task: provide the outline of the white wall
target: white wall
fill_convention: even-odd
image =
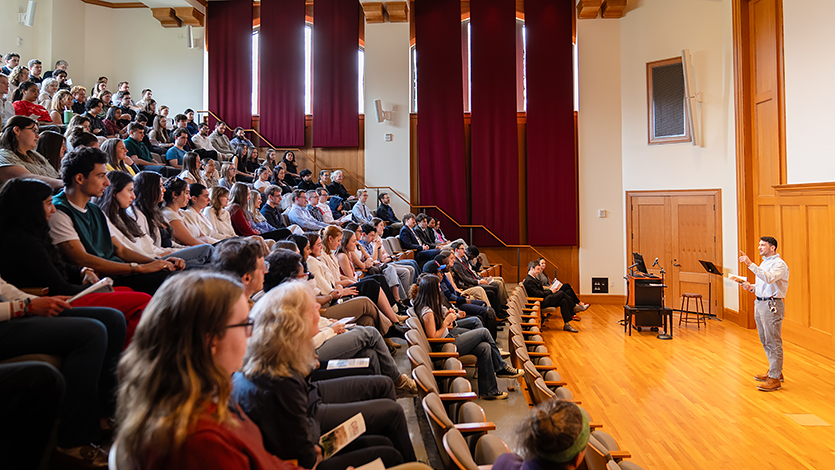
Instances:
[[[622,136],[623,154],[623,190],[709,189],[718,188],[722,190],[722,213],[723,265],[737,267],[736,191],[734,119],[732,19],[731,0],[712,1],[704,0],[643,0],[640,5],[620,20]],[[688,143],[647,145],[646,62],[680,56],[682,49],[689,49],[692,57],[696,90],[702,93],[701,115],[704,143],[701,148]],[[729,282],[725,289],[726,307],[736,309],[738,304],[737,288]]]
[[[835,106],[835,95],[831,92],[835,74],[835,63],[831,59],[831,46],[835,41],[835,30],[830,23],[835,11],[835,3],[830,0],[783,0],[786,121],[786,139],[788,183],[801,183],[835,181],[835,142],[831,138],[832,120],[830,116]]]
[[[622,176],[621,113],[621,96],[620,71],[621,67],[620,22],[616,20],[583,20],[577,22],[577,35],[579,75],[579,172],[580,248],[579,252],[580,274],[580,293],[591,294],[591,277],[608,277],[610,282],[609,294],[624,294],[624,284],[621,279],[625,260],[624,227],[624,196]],[[599,208],[607,211],[607,218],[597,218]]]
[[[365,181],[368,186],[390,186],[406,197],[410,195],[410,133],[409,102],[410,98],[409,23],[379,23],[365,25]],[[374,99],[381,99],[384,110],[392,111],[392,121],[377,123]],[[397,215],[408,211],[408,206],[395,196],[392,196],[392,205]],[[369,206],[376,207],[375,194],[370,194]],[[393,134],[390,142],[385,141],[385,134]]]

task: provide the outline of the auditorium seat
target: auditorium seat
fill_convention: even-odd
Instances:
[[[499,437],[488,434],[478,439],[475,446],[475,451],[471,452],[467,443],[459,430],[453,428],[445,434],[443,440],[444,448],[448,454],[452,464],[451,469],[468,470],[480,470],[480,466],[488,466],[492,465],[497,457],[502,454],[511,452],[504,442]]]

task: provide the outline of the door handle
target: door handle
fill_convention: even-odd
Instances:
[[[677,261],[675,258],[673,261],[673,266],[676,267],[681,267],[681,265],[677,263]]]

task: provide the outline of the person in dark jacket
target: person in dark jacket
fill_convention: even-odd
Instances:
[[[565,324],[563,330],[575,333],[579,332],[570,323],[571,319],[579,320],[579,317],[574,317],[574,303],[565,293],[560,291],[555,287],[549,290],[543,288],[541,282],[538,278],[540,271],[540,265],[537,261],[533,261],[528,264],[529,270],[528,274],[523,283],[528,297],[543,298],[540,304],[541,309],[552,307],[559,307]]]
[[[414,214],[408,213],[403,216],[403,228],[401,229],[398,237],[403,250],[415,250],[415,260],[420,264],[431,260],[441,252],[436,249],[431,249],[428,245],[421,243],[414,229],[416,225],[416,218]]]
[[[441,290],[444,295],[443,300],[448,308],[453,306],[458,309],[464,311],[468,317],[476,316],[481,318],[483,324],[486,327],[495,341],[497,333],[497,320],[495,311],[484,302],[474,299],[469,299],[458,294],[454,289],[444,274],[448,270],[447,259],[443,253],[438,255],[435,259],[426,263],[423,268],[423,272],[437,275],[440,280]]]

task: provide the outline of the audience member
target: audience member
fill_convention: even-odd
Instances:
[[[272,148],[268,147],[266,150],[263,165],[270,169],[272,172],[278,164],[276,154],[276,150]]]
[[[114,103],[118,108],[122,110],[123,114],[129,115],[132,122],[135,119],[138,113],[132,108],[131,94],[127,92],[120,92],[113,96]]]
[[[327,190],[329,186],[332,182],[330,178],[330,172],[327,170],[320,170],[319,175],[317,186],[317,189],[323,189]]]
[[[59,71],[65,74],[67,73],[68,63],[66,60],[61,60],[56,61],[54,69],[52,71],[48,71],[44,73],[44,78],[48,78],[57,75]]]
[[[140,94],[141,99],[134,104],[141,109],[145,110],[146,106],[151,102],[155,100],[152,99],[152,90],[148,89],[143,89]],[[149,116],[149,122],[153,121]],[[156,113],[151,113],[154,114]]]
[[[210,190],[215,187],[219,185],[220,174],[217,168],[218,164],[215,160],[209,159],[204,162],[203,167],[202,175],[205,182],[206,186]]]
[[[227,189],[227,190],[231,190],[232,186],[237,182],[237,171],[232,163],[224,163],[221,167],[220,173],[221,177],[219,181],[218,180],[218,185]]]
[[[307,169],[302,169],[299,174],[300,178],[300,182],[298,184],[298,188],[306,191],[315,190],[318,188],[318,185],[312,181],[312,174],[311,170]]]
[[[265,192],[265,189],[269,187],[271,184],[269,180],[271,173],[269,169],[261,165],[255,172],[255,177],[254,188],[261,193]]]
[[[86,88],[80,85],[76,85],[71,88],[70,92],[73,97],[73,102],[72,107],[74,114],[82,114],[86,111],[85,106],[87,98],[86,93]]]
[[[43,156],[57,172],[60,170],[61,161],[67,149],[65,136],[55,131],[48,130],[40,133],[36,149],[37,153]]]
[[[141,169],[160,173],[166,177],[176,176],[179,172],[174,168],[169,167],[160,164],[153,159],[150,152],[143,142],[145,138],[145,126],[139,123],[131,123],[128,127],[128,138],[124,142],[127,152],[127,156]]]
[[[416,225],[416,218],[414,214],[408,213],[403,216],[403,226],[399,234],[399,239],[401,246],[404,250],[415,250],[415,259],[419,265],[431,260],[441,252],[436,249],[432,249],[427,245],[420,242],[414,228]]]
[[[187,152],[184,148],[189,138],[188,131],[184,129],[177,129],[174,136],[174,145],[167,150],[165,157],[168,165],[181,170],[183,159]]]
[[[492,466],[493,470],[549,469],[558,470],[574,470],[581,467],[589,440],[590,430],[588,419],[577,404],[564,400],[548,400],[534,407],[518,425],[516,431],[521,455],[505,453],[498,456]]]
[[[321,211],[318,206],[319,200],[319,196],[316,190],[307,190],[306,193],[307,200],[308,202],[307,209],[310,213],[316,220],[320,222],[324,222],[324,217]]]
[[[229,199],[229,191],[224,187],[218,186],[211,189],[210,194],[210,205],[203,209],[203,215],[208,219],[214,230],[211,235],[213,238],[223,239],[235,237],[237,235],[231,222],[231,218],[229,212],[224,210],[228,203]]]
[[[395,215],[394,211],[390,205],[391,201],[390,195],[384,191],[379,197],[378,206],[376,212],[376,217],[379,217],[386,225],[389,229],[386,233],[391,234],[395,234],[399,233],[403,226],[403,224]]]
[[[261,205],[261,193],[253,189],[254,190],[250,190],[250,197],[247,203],[247,210],[251,217],[251,223],[253,228],[262,233],[273,231],[282,227],[273,227],[266,219],[260,211]]]
[[[262,290],[264,281],[264,276],[267,270],[265,263],[265,252],[262,244],[254,239],[234,238],[218,246],[215,251],[212,261],[212,269],[232,276],[242,284],[244,298],[249,299],[255,294]],[[248,307],[252,307],[251,300]]]
[[[183,160],[183,170],[177,177],[185,181],[189,184],[200,184],[206,186],[205,181],[201,172],[202,163],[198,154],[194,152],[187,152]]]
[[[20,86],[15,90],[13,98],[13,106],[16,114],[20,116],[38,116],[38,123],[52,124],[53,122],[47,111],[44,107],[37,103],[38,91],[38,87],[35,83],[26,81],[20,84]]]
[[[508,365],[502,358],[499,350],[490,334],[477,317],[470,317],[471,322],[465,322],[476,327],[470,329],[461,325],[465,324],[464,312],[447,310],[442,304],[439,278],[435,275],[427,274],[420,277],[419,286],[413,287],[414,297],[413,302],[415,311],[420,316],[427,338],[454,338],[457,349],[460,355],[472,354],[477,356],[478,378],[477,376],[478,392],[481,398],[489,400],[506,399],[508,395],[498,389],[496,377],[511,378],[522,377],[523,372]]]
[[[239,282],[218,273],[196,272],[179,276],[167,283],[146,309],[145,319],[137,330],[134,340],[118,364],[122,384],[119,393],[117,415],[120,424],[115,440],[116,468],[177,469],[195,470],[208,468],[297,470],[297,466],[280,460],[264,450],[262,433],[231,398],[232,374],[241,368],[247,340],[253,330],[248,307]]]
[[[53,123],[59,125],[68,124],[68,122],[64,122],[64,116],[72,116],[72,101],[73,99],[69,92],[65,90],[60,90],[55,93],[47,108]]]
[[[549,286],[549,288],[543,288],[542,284],[538,277],[541,272],[539,261],[531,261],[528,266],[529,269],[528,274],[523,282],[526,292],[529,297],[534,297],[543,299],[540,303],[540,308],[559,307],[564,323],[564,330],[574,333],[579,331],[569,323],[573,320],[578,320],[581,318],[574,316],[574,308],[575,304],[566,292],[560,290],[555,286]]]
[[[487,303],[479,300],[467,298],[456,293],[445,274],[448,270],[443,251],[435,260],[427,262],[423,268],[423,273],[433,274],[437,275],[440,281],[440,286],[443,296],[441,299],[444,306],[449,309],[455,308],[464,312],[467,316],[471,317],[475,316],[480,318],[481,322],[490,333],[492,338],[496,341],[497,335],[497,321],[495,313],[492,308],[487,306]]]
[[[579,298],[570,284],[560,282],[557,290],[565,293],[574,304],[574,312],[577,313],[587,310],[590,305],[586,303],[581,302]],[[539,274],[537,277],[541,284],[543,289],[550,290],[552,283],[544,272],[547,266],[546,260],[543,258],[539,258],[536,260],[539,265]]]
[[[121,139],[125,139],[128,135],[127,131],[127,127],[125,123],[122,119],[122,110],[119,108],[111,106],[107,111],[103,123],[105,127],[105,134],[111,136],[115,136]]]
[[[285,177],[285,183],[290,186],[295,187],[300,181],[297,169],[297,164],[295,159],[295,155],[293,151],[287,150],[284,154],[281,162],[285,165],[286,174]]]
[[[285,180],[286,171],[280,164],[274,167],[270,180],[272,184],[280,188],[282,195],[287,194],[292,192],[294,188],[288,185]]]
[[[109,233],[105,217],[100,208],[89,200],[94,197],[101,197],[109,183],[106,174],[106,157],[101,150],[93,148],[82,148],[67,155],[62,162],[62,179],[65,185],[63,190],[52,199],[57,211],[49,221],[52,241],[67,260],[75,265],[91,267],[97,273],[112,277],[117,285],[127,286],[137,291],[153,294],[159,286],[172,271],[184,268],[184,262],[176,257],[165,260],[155,259],[135,252],[126,247]]]
[[[37,59],[30,59],[27,64],[30,70],[30,74],[29,81],[40,84],[44,80],[41,76],[42,72],[42,62]]]
[[[164,120],[161,116],[157,116],[152,119],[147,121],[152,122],[152,128],[148,135],[149,138],[152,144],[165,149],[170,149],[174,144],[172,139],[169,134],[169,130],[166,128]],[[147,119],[147,114],[140,114]]]
[[[172,236],[173,241],[182,245],[191,246],[197,246],[203,244],[213,244],[219,241],[200,231],[199,226],[195,225],[190,226],[184,222],[182,211],[187,205],[191,197],[188,184],[181,179],[173,178],[168,180],[164,183],[165,191],[162,212],[168,224],[171,228]]]
[[[228,209],[233,228],[238,236],[249,236],[260,235],[264,238],[275,240],[280,240],[285,238],[289,234],[289,230],[281,228],[269,232],[261,233],[254,229],[252,225],[252,215],[248,209],[248,204],[250,196],[249,188],[244,183],[235,183],[229,195],[230,203]]]
[[[53,77],[57,80],[58,85],[58,89],[61,89],[69,91],[71,90],[71,86],[68,82],[68,75],[66,71],[62,70],[59,70],[54,73]]]
[[[234,137],[232,138],[230,142],[233,147],[247,146],[251,151],[256,149],[255,145],[246,137],[243,127],[236,127],[233,133]]]
[[[286,212],[288,218],[291,224],[297,225],[306,231],[316,231],[328,226],[328,224],[319,221],[314,218],[307,209],[307,197],[304,191],[296,189],[293,193],[293,204],[290,209]]]
[[[54,189],[58,189],[64,186],[59,174],[49,162],[35,150],[37,146],[38,136],[38,126],[36,122],[25,116],[15,116],[7,120],[0,135],[0,185],[13,178],[32,178],[40,180],[48,184]]]
[[[103,108],[103,104],[101,100],[91,96],[85,103],[85,111],[83,114],[90,119],[90,123],[91,133],[97,136],[115,137],[115,134],[111,135],[106,135],[106,128],[99,116]]]
[[[85,132],[80,128],[75,128],[71,134],[68,140],[69,147],[75,150],[84,147],[99,148],[99,141],[93,133]]]
[[[0,71],[5,75],[10,75],[13,69],[19,65],[20,59],[19,54],[13,52],[9,52],[4,57],[4,65]]]
[[[236,147],[235,156],[236,166],[238,179],[252,184],[254,177],[254,173],[259,166],[257,160],[257,155],[254,151],[250,151],[248,147],[244,146]]]
[[[113,171],[118,171],[123,172],[132,177],[139,173],[139,169],[127,155],[127,150],[123,141],[117,138],[109,138],[100,147],[105,154],[107,159],[106,168],[108,172]]]
[[[331,175],[332,182],[327,188],[330,195],[337,195],[341,197],[345,201],[350,201],[356,199],[356,197],[349,194],[346,188],[342,184],[344,176],[341,170],[335,170]]]
[[[7,76],[0,74],[0,126],[5,126],[7,120],[14,116],[15,116],[15,110],[13,104],[13,96],[10,95],[9,90],[9,81]]]
[[[225,123],[221,121],[218,121],[213,132],[209,136],[209,140],[216,151],[221,155],[223,160],[231,160],[235,155],[235,149],[231,144],[229,139],[226,134],[227,127]]]
[[[188,121],[186,126],[189,131],[191,135],[195,135],[198,131],[198,123],[194,120],[195,114],[194,110],[188,108],[182,113],[186,115]]]
[[[10,93],[13,93],[20,85],[22,83],[29,80],[29,68],[23,65],[17,65],[12,71],[9,75]],[[37,82],[31,81],[33,83],[37,86]]]
[[[273,185],[267,188],[264,192],[267,199],[265,204],[261,207],[260,211],[263,216],[270,225],[276,228],[282,228],[286,227],[282,219],[280,207],[281,197],[281,192],[277,186]]]
[[[39,86],[40,92],[37,102],[46,108],[53,98],[55,93],[57,93],[60,89],[58,80],[54,78],[47,78],[42,81]]]
[[[355,222],[360,225],[370,223],[373,216],[372,215],[370,210],[366,204],[368,197],[368,191],[364,189],[357,190],[357,202],[352,209],[352,217]]]

